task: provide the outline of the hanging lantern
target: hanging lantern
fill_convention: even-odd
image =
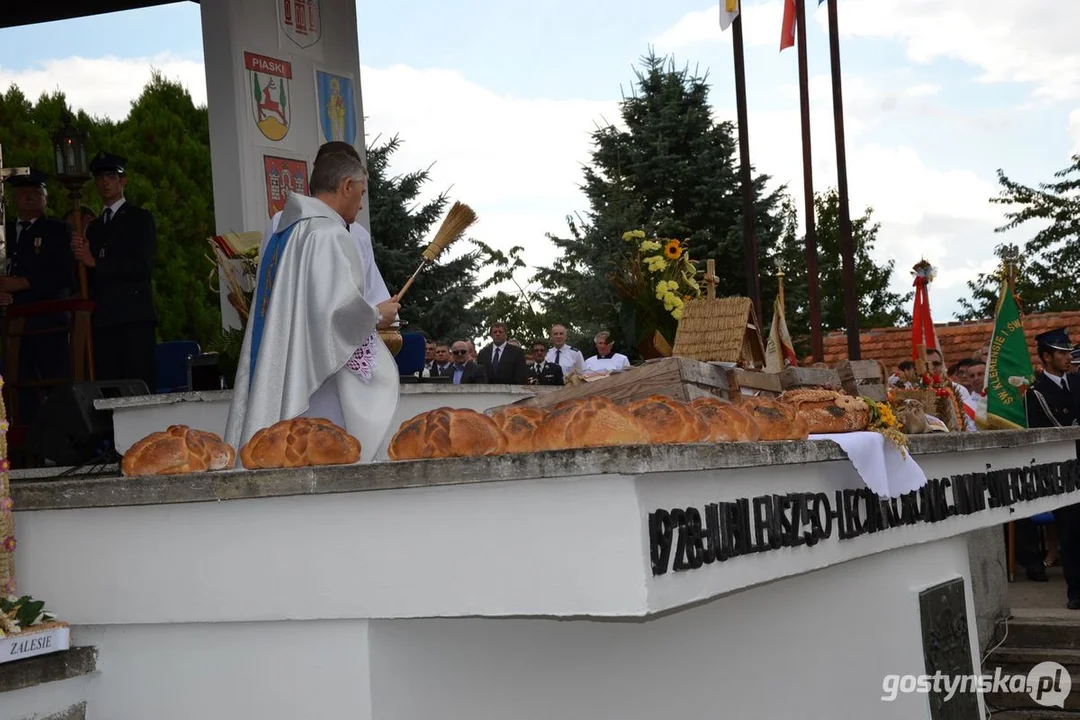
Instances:
[[[65,121],[65,126],[52,136],[54,151],[56,175],[61,178],[66,177],[89,177],[89,172],[86,157],[86,148],[87,134],[72,126],[70,118]]]

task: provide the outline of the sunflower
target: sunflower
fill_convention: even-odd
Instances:
[[[667,242],[664,247],[664,253],[665,257],[671,260],[676,260],[680,259],[683,253],[683,250],[679,241],[674,239]]]

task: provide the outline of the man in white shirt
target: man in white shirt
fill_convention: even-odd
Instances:
[[[559,365],[562,369],[564,378],[568,377],[572,371],[583,372],[584,368],[584,358],[581,352],[566,343],[567,331],[565,325],[557,324],[552,326],[550,333],[550,338],[552,346],[548,351],[545,358],[546,362]]]
[[[372,305],[377,305],[391,297],[375,261],[371,237],[367,229],[357,222],[353,222],[347,227],[355,243],[364,265],[365,275],[365,300]],[[349,143],[335,141],[326,143],[320,147],[315,161],[327,153],[343,152],[359,160],[359,154]],[[260,256],[271,236],[276,232],[282,212],[280,211],[273,216],[260,245]]]
[[[630,363],[626,355],[614,352],[614,346],[610,338],[610,333],[606,331],[601,331],[594,338],[594,343],[597,349],[597,354],[585,361],[584,372],[615,372],[630,368]]]

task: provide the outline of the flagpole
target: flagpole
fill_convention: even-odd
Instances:
[[[749,146],[744,49],[741,7],[739,13],[732,22],[735,83],[737,110],[738,136],[740,156],[740,178],[742,194],[742,220],[748,295],[752,302],[759,320],[763,318],[758,263],[758,244],[755,232],[755,218],[754,195]]]
[[[785,266],[782,258],[778,256],[775,261],[775,265],[777,269],[776,276],[778,279],[778,297],[781,308],[786,311],[784,295],[784,281],[785,275],[784,268]]]
[[[827,0],[828,12],[836,150],[839,205],[839,244],[842,262],[843,291],[848,353],[848,360],[861,360],[859,327],[858,300],[856,285],[853,235],[849,202],[841,69],[838,23],[838,0]]]
[[[805,0],[795,0],[798,55],[804,186],[805,221],[806,227],[805,245],[807,266],[808,300],[811,324],[811,342],[813,359],[818,362],[824,361],[823,341],[821,323],[821,311],[818,287],[818,262],[814,189],[813,184],[809,96],[807,52],[807,35],[805,17]]]

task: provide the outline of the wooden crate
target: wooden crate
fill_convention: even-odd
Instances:
[[[637,401],[654,394],[669,396],[682,401],[689,401],[699,397],[717,397],[730,400],[732,392],[732,378],[730,369],[718,364],[702,362],[688,358],[672,357],[649,362],[644,365],[594,381],[566,387],[541,395],[516,402],[514,406],[528,406],[540,408],[550,408],[563,401],[594,395],[603,395],[618,403]]]
[[[774,397],[786,390],[809,387],[823,387],[838,390],[842,387],[839,374],[834,370],[826,368],[806,367],[786,368],[778,373],[738,369],[734,370],[734,378],[742,394],[759,395],[766,397]]]
[[[855,361],[843,360],[838,363],[836,368],[845,391],[850,394],[864,397],[879,402],[885,402],[887,398],[886,378],[883,374],[883,366],[876,360],[865,360]]]

